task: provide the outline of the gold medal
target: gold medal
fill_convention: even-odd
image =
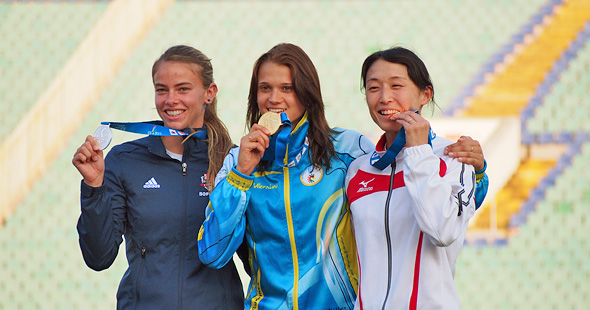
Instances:
[[[273,135],[281,126],[282,125],[281,118],[280,114],[272,112],[265,112],[260,118],[258,122],[258,124],[268,129],[269,130],[271,135]]]

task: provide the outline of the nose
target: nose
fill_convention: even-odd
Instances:
[[[381,91],[380,98],[380,103],[385,104],[389,103],[393,101],[393,91],[386,87],[383,87]]]
[[[173,104],[177,102],[177,98],[174,92],[173,91],[169,91],[171,92],[168,92],[165,102],[165,104],[169,104],[167,105]]]
[[[272,89],[269,95],[269,102],[272,104],[276,104],[281,102],[282,97],[280,93],[280,91]]]

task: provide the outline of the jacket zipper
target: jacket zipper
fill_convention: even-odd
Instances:
[[[293,221],[290,203],[290,192],[289,171],[289,167],[283,166],[284,184],[284,190],[286,217],[287,215],[288,230],[291,248],[291,252],[293,261],[293,271],[294,275],[293,290],[293,310],[298,310],[298,301],[299,269],[296,244],[294,236],[294,232]]]
[[[180,263],[178,283],[179,292],[178,293],[178,309],[182,309],[182,295],[183,287],[182,289],[183,279],[184,256],[185,244],[185,239],[184,237],[186,221],[187,205],[187,177],[183,177],[187,175],[187,163],[183,161],[182,165],[183,185],[183,210],[181,230],[181,235],[180,258]]]
[[[391,255],[392,251],[391,246],[391,238],[389,226],[389,205],[392,193],[396,166],[396,160],[394,159],[391,165],[391,170],[389,186],[388,193],[386,200],[385,207],[385,216],[384,220],[385,224],[385,231],[387,250],[388,267],[387,280],[387,286],[386,295],[382,307],[383,310],[386,309],[386,306],[390,291],[391,287],[391,282],[392,262]]]
[[[141,274],[143,271],[145,263],[145,258],[147,250],[145,246],[141,246],[141,258],[140,267],[137,276],[135,288],[136,288],[136,298],[135,309],[136,309],[140,302],[140,290],[141,278]]]

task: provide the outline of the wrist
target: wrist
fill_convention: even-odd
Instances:
[[[99,187],[103,185],[103,180],[102,178],[98,178],[93,180],[83,179],[83,182],[87,185],[91,187]]]
[[[236,170],[240,173],[246,176],[252,175],[253,169],[248,169],[243,167],[238,164],[238,165],[235,166],[235,170]]]
[[[476,177],[476,183],[479,183],[483,178],[484,177],[487,166],[487,163],[484,158],[484,167],[479,170],[475,171]]]

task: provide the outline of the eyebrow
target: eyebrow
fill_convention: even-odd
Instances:
[[[271,83],[264,81],[260,81],[259,80],[258,85],[270,85]],[[283,86],[291,86],[294,84],[292,83],[281,83],[278,85]]]
[[[177,87],[187,85],[192,85],[192,83],[188,82],[182,82],[178,83],[174,85],[173,86],[173,87]],[[167,87],[167,85],[160,83],[155,83],[154,86],[159,87],[157,86],[163,87]]]
[[[391,76],[387,78],[388,80],[395,79],[402,79],[407,80],[407,78],[402,76],[392,75],[394,76]],[[368,79],[366,80],[368,81],[379,80],[376,78],[370,78]]]
[[[405,80],[409,80],[406,77],[394,75],[395,76],[391,76],[387,79],[390,80],[399,80],[397,79]]]

